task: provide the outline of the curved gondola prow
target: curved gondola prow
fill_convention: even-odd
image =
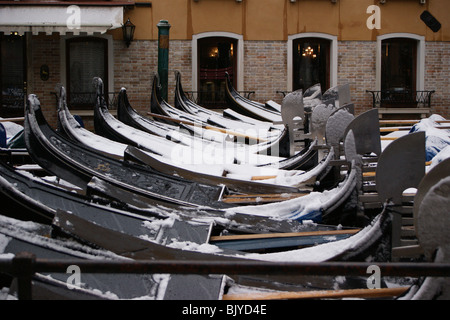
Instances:
[[[233,84],[230,76],[228,72],[225,72],[226,82],[226,93],[228,93],[230,94],[230,98],[236,103],[236,97],[238,97],[244,101],[251,104],[255,104],[255,102],[245,98],[241,96],[237,90],[235,88]],[[258,103],[258,107],[261,107],[262,105]]]
[[[25,108],[25,119],[24,123],[25,143],[28,151],[34,163],[38,164],[48,173],[59,177],[79,187],[84,188],[91,179],[73,166],[71,171],[60,171],[60,167],[64,166],[63,161],[57,157],[49,156],[51,147],[40,143],[43,141],[48,141],[42,130],[45,130],[45,134],[55,134],[55,130],[53,130],[47,122],[42,112],[39,99],[35,94],[29,94]]]
[[[122,87],[120,91],[119,92],[117,100],[118,102],[117,112],[117,116],[119,120],[125,123],[127,123],[127,111],[126,113],[127,108],[131,107],[129,103],[128,97],[126,92],[126,88]]]
[[[176,85],[174,98],[174,102],[175,108],[187,113],[191,114],[195,114],[199,111],[209,114],[213,114],[214,113],[210,110],[198,105],[193,101],[191,100],[183,89],[181,79],[181,75],[180,71],[176,70],[175,73]]]
[[[93,80],[93,84],[96,90],[96,103],[100,105],[106,105],[105,97],[104,95],[104,91],[103,80],[99,77],[94,77]]]
[[[65,112],[66,104],[66,91],[64,86],[63,85],[59,85],[56,89],[57,105],[57,131],[61,133],[62,135],[67,136],[67,134],[63,127],[62,122],[63,121],[61,112]]]
[[[187,112],[191,112],[187,108],[185,104],[187,100],[187,98],[182,86],[181,81],[181,74],[177,69],[175,72],[176,87],[175,85],[175,92],[174,107],[178,109]]]
[[[228,106],[236,112],[254,119],[257,120],[266,122],[277,123],[282,122],[282,118],[280,113],[265,107],[265,105],[255,101],[246,98],[239,94],[235,89],[232,84],[228,73],[225,73],[226,79],[225,84],[225,100]]]
[[[71,120],[67,117],[68,110],[66,96],[66,91],[64,86],[60,85],[57,90],[57,96],[58,100],[57,109],[57,121],[58,123],[57,128],[57,132],[61,134],[63,136],[70,139],[75,140],[70,130],[68,130],[67,126],[67,122]]]
[[[161,95],[161,87],[159,78],[158,74],[155,74],[153,78],[151,94],[150,109],[152,113],[158,114],[166,116],[170,116],[161,106],[163,99]]]
[[[95,133],[100,134],[98,135],[106,136],[102,125],[101,124],[102,121],[100,113],[101,110],[107,109],[107,108],[103,93],[103,83],[102,79],[98,77],[94,77],[93,80],[93,84],[95,88],[96,92],[96,97],[94,109],[94,127]]]

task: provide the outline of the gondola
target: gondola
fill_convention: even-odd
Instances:
[[[28,101],[25,125],[27,147],[35,162],[53,174],[85,189],[94,176],[106,181],[115,186],[140,195],[153,203],[177,206],[220,208],[229,208],[236,207],[221,200],[226,190],[223,186],[214,186],[196,183],[172,176],[168,176],[149,169],[145,167],[126,162],[120,162],[102,156],[89,149],[81,147],[63,138],[50,128],[43,117],[39,102],[36,96],[30,95]],[[293,207],[285,207],[286,211],[275,210],[284,218],[289,219],[293,217],[298,220],[314,218],[321,222],[322,212],[321,207],[312,214],[305,212],[299,215],[299,205]],[[354,175],[349,172],[344,183],[337,188],[335,192],[343,192],[349,196],[354,185]],[[340,197],[336,203],[344,203],[346,198]],[[308,196],[298,198],[300,203],[307,200]],[[335,198],[330,198],[328,202]]]
[[[205,126],[205,125],[199,122],[193,122],[186,120],[167,119],[163,116],[152,115],[154,119],[140,115],[130,104],[125,88],[122,88],[119,93],[118,98],[117,116],[118,120],[128,125],[149,133],[169,138],[170,133],[176,132],[179,134],[187,134],[191,136],[201,137],[203,139],[225,142],[226,141],[232,141],[246,143],[250,140],[258,141],[258,139],[254,139],[241,133],[237,133],[233,132],[233,135],[222,127]],[[232,139],[229,137],[235,137]]]
[[[164,116],[166,120],[171,121],[184,123],[186,125],[178,130],[173,130],[164,134],[169,139],[192,145],[206,143],[215,148],[228,149],[242,149],[249,153],[260,154],[263,159],[265,155],[282,156],[283,152],[284,138],[284,133],[275,139],[270,138],[267,141],[264,136],[254,135],[248,135],[239,131],[234,131],[227,129],[214,128],[210,126],[202,127],[201,122],[192,122]],[[118,114],[121,115],[118,120],[134,128],[150,133],[152,133],[153,122],[156,122],[140,115],[129,105],[126,89],[122,88],[118,100]],[[253,140],[258,142],[250,145],[249,145],[247,140]],[[193,136],[184,134],[187,132],[192,132]],[[113,125],[113,119],[110,119],[110,125]]]
[[[248,216],[242,217],[238,216],[223,220],[223,213],[219,210],[211,210],[207,213],[197,210],[189,215],[189,209],[178,210],[166,208],[160,206],[141,210],[127,203],[102,197],[82,193],[78,193],[61,186],[57,186],[37,177],[30,177],[30,174],[23,174],[6,164],[0,162],[0,196],[3,204],[0,214],[25,221],[33,221],[45,224],[51,224],[58,209],[62,210],[106,228],[157,241],[156,238],[161,239],[166,229],[172,228],[186,237],[178,240],[185,241],[193,235],[200,234],[200,229],[204,228],[206,234],[226,231],[230,233],[237,232],[241,234],[249,233],[253,234],[262,233],[278,233],[321,230],[336,230],[334,226],[303,226],[297,222],[291,221],[282,222],[271,219],[263,219],[259,217]],[[195,213],[195,223],[190,223],[193,219]]]
[[[259,145],[251,146],[231,142],[227,143],[206,140],[196,137],[193,138],[181,135],[179,141],[173,136],[168,140],[177,140],[175,141],[169,141],[165,138],[156,136],[127,125],[121,122],[109,113],[108,109],[104,103],[99,103],[95,105],[94,114],[94,120],[95,132],[100,135],[119,142],[135,146],[165,157],[171,157],[175,154],[182,153],[186,157],[198,157],[206,163],[246,163],[255,165],[262,164],[268,164],[278,160],[282,160],[285,158],[275,155],[269,155],[257,153],[262,149],[266,150],[272,148],[278,150],[276,145],[267,144],[269,146],[262,145],[260,150]],[[98,90],[101,90],[101,79],[97,78]]]
[[[208,205],[222,207],[225,205],[219,199],[225,188],[219,186],[212,186],[190,182],[176,177],[161,174],[156,171],[136,165],[106,157],[92,151],[61,136],[50,127],[43,116],[38,98],[34,95],[30,95],[27,102],[24,127],[26,144],[33,161],[49,172],[66,180],[84,189],[94,176],[104,179],[119,187],[127,188],[135,192],[144,194],[158,202],[189,206]]]
[[[270,170],[270,168],[265,170],[251,166],[241,165],[209,165],[203,166],[184,164],[181,162],[170,160],[130,146],[126,151],[126,158],[147,165],[161,172],[179,176],[194,181],[212,184],[221,184],[226,185],[229,190],[238,193],[269,194],[275,194],[290,193],[295,197],[297,193],[308,192],[313,189],[318,177],[326,170],[333,156],[331,153],[314,168],[309,171],[294,175],[294,171],[287,172],[278,169]]]
[[[58,94],[58,108],[57,112],[58,116],[58,133],[74,141],[90,146],[102,145],[102,149],[97,149],[97,151],[103,153],[105,156],[120,160],[123,160],[125,151],[129,144],[125,144],[105,138],[90,131],[81,126],[79,122],[75,119],[68,109],[66,103],[65,87],[60,87]]]
[[[206,150],[215,151],[218,147],[220,152],[224,151],[223,158],[235,163],[234,158],[235,156],[238,163],[248,163],[260,167],[275,167],[284,170],[309,170],[318,164],[318,156],[320,151],[315,142],[310,143],[307,147],[289,158],[281,158],[273,156],[267,156],[263,154],[269,152],[274,152],[278,153],[278,145],[276,142],[265,147],[264,144],[249,146],[241,145],[232,143],[228,144],[205,142],[208,145],[203,145],[204,140],[184,140],[180,138],[178,146],[163,140],[148,136],[146,132],[137,132],[132,129],[139,129],[139,125],[130,127],[114,118],[104,106],[96,106],[96,114],[95,121],[97,133],[113,140],[132,145],[162,156],[172,157],[174,149],[170,147],[171,145],[176,148],[176,152],[182,152],[190,158],[193,156],[190,153],[193,147],[201,147],[201,151]],[[127,101],[125,88],[121,90],[119,101],[119,106],[121,101]],[[209,163],[219,164],[220,163],[207,157],[205,160],[209,159]],[[322,154],[322,158],[326,158],[326,154]],[[135,112],[131,117],[137,116]],[[172,140],[176,139],[173,135]]]
[[[260,128],[267,128],[272,131],[279,130],[282,126],[278,124],[275,125],[265,121],[260,121],[253,118],[246,118],[241,116],[237,117],[226,117],[222,114],[213,110],[207,109],[195,103],[190,99],[187,96],[183,89],[181,81],[181,73],[177,70],[175,74],[176,82],[174,100],[174,106],[178,109],[200,118],[209,123],[225,128],[231,127],[232,128],[237,125],[242,127],[242,130],[246,128],[251,129],[255,127]]]
[[[129,145],[108,139],[82,128],[75,120],[66,106],[63,94],[59,99],[59,107],[58,111],[60,127],[66,134],[70,135],[70,138],[88,147],[92,147],[97,151],[121,160],[126,156],[128,160],[132,159],[136,161],[136,156],[133,157],[129,150]],[[226,185],[228,189],[235,192],[248,193],[297,193],[299,188],[291,187],[285,187],[273,184],[264,184],[256,182],[243,180],[234,179],[223,177],[201,177],[201,174],[188,175],[178,175],[190,180],[217,185]],[[140,160],[138,161],[159,171],[170,174],[167,170],[161,170],[161,167],[156,167],[154,163],[144,162]],[[60,89],[64,92],[64,88]]]
[[[58,212],[57,219],[52,226],[62,232],[95,245],[99,248],[109,246],[109,250],[88,248],[72,241],[66,242],[39,235],[43,234],[48,235],[52,231],[46,226],[32,225],[28,222],[24,224],[1,217],[0,237],[7,237],[2,253],[18,253],[25,249],[29,252],[36,253],[39,258],[43,257],[49,259],[62,258],[64,254],[68,254],[71,258],[83,258],[117,260],[123,256],[130,257],[135,255],[134,259],[147,259],[154,256],[148,251],[135,250],[135,253],[131,253],[130,249],[135,249],[144,240],[140,240],[116,233],[85,221],[78,219],[71,214],[63,212]],[[306,249],[294,250],[281,253],[257,255],[252,253],[245,256],[249,259],[258,259],[277,262],[284,261],[306,261],[310,262],[323,261],[362,261],[368,257],[380,259],[374,261],[385,261],[386,247],[388,247],[389,221],[388,211],[384,211],[381,215],[374,219],[370,225],[355,235],[345,240],[337,241]],[[425,279],[416,286],[412,287],[410,291],[399,299],[421,298],[432,299],[440,295],[439,286],[429,284],[434,279]],[[114,290],[110,291],[114,298],[128,298],[141,289],[131,290],[132,287],[115,286]],[[62,296],[74,298],[79,297],[90,297],[91,291],[73,292],[61,292]],[[196,255],[201,256],[195,253],[184,252],[184,256],[177,255],[176,260],[185,258],[191,261]],[[39,273],[34,280],[33,286],[43,286],[39,281],[43,279]],[[46,282],[45,286],[55,286],[55,282]],[[125,243],[129,244],[124,251],[124,247],[116,243]],[[322,285],[329,284],[328,280],[321,279]],[[105,286],[105,278],[101,277],[101,285]],[[202,255],[200,261],[205,261],[207,255]],[[105,239],[116,239],[118,242],[112,242]],[[106,298],[100,294],[97,290],[97,297]],[[170,257],[170,253],[166,252],[164,258]],[[61,283],[68,279],[66,274]],[[54,279],[60,279],[60,276],[55,275]],[[291,289],[293,278],[290,278]],[[208,281],[209,286],[215,284]],[[214,259],[221,258],[214,255]],[[298,283],[305,283],[304,279]],[[94,287],[98,289],[98,282]],[[308,283],[313,286],[317,283]],[[92,285],[91,281],[85,282]],[[179,297],[182,292],[177,292]],[[434,289],[433,293],[428,289]],[[229,256],[224,259],[231,259]],[[428,184],[424,185],[429,188]],[[123,241],[126,237],[127,241]],[[266,277],[265,281],[269,281]]]
[[[83,197],[74,195],[54,188],[25,177],[19,177],[12,168],[4,167],[1,174],[9,179],[2,179],[2,194],[6,189],[12,203],[19,203],[28,207],[39,206],[49,214],[45,217],[55,216],[51,227],[55,228],[52,233],[57,232],[73,237],[81,242],[105,249],[114,254],[137,260],[146,259],[151,259],[203,261],[207,260],[222,261],[240,261],[244,259],[272,261],[280,259],[272,254],[259,254],[240,252],[220,245],[221,241],[216,239],[210,244],[219,245],[219,252],[211,254],[186,250],[173,249],[165,245],[161,245],[148,240],[156,237],[149,227],[151,220],[135,214],[110,208],[100,205],[87,204]],[[322,243],[355,237],[355,241],[362,246],[361,250],[354,245],[350,247],[343,245],[344,251],[330,250],[327,255],[322,249],[316,252],[322,252],[321,259],[359,259],[378,250],[378,243],[386,241],[379,237],[369,236],[373,233],[381,235],[379,228],[385,228],[384,224],[388,223],[388,215],[375,221],[356,238],[351,232],[331,237],[326,233],[311,237],[310,246]],[[38,253],[39,258],[42,251],[38,248],[43,240],[35,234],[29,236],[24,232],[5,233],[15,239],[18,233],[23,238],[33,237],[33,242],[28,252]],[[300,236],[298,242],[304,246],[307,242],[308,237],[301,237],[301,232],[322,227],[308,224],[300,227],[300,233],[290,234],[291,238]],[[51,242],[58,242],[48,238],[44,240],[49,244],[51,257],[59,257],[54,251],[56,246]],[[271,233],[267,242],[273,250],[276,246],[276,234]],[[180,229],[171,234],[169,226],[168,237],[173,244],[175,234],[181,235]],[[302,255],[301,250],[294,250],[293,253],[306,259],[306,255]],[[209,233],[206,229],[203,233],[205,237],[202,241],[208,241]],[[115,292],[124,299],[123,293],[127,288]],[[18,253],[12,247],[8,246],[8,253]],[[283,241],[289,243],[296,243],[283,236]],[[187,240],[185,236],[180,238],[176,240],[182,242]],[[196,221],[194,225],[201,227],[200,221]],[[194,230],[194,237],[202,233]],[[58,208],[70,209],[70,213],[64,210]],[[328,230],[333,230],[333,228],[322,226]],[[362,239],[368,237],[370,243]],[[286,256],[287,261],[294,258]],[[276,276],[271,280],[264,279],[268,281],[276,280]],[[155,223],[160,226],[169,225]],[[75,246],[72,241],[68,245]],[[12,227],[5,229],[10,232]],[[202,279],[212,285],[207,279]],[[159,232],[158,239],[162,239]],[[145,233],[145,240],[141,239]],[[65,243],[59,242],[63,247]],[[141,222],[147,221],[148,225]],[[204,290],[209,290],[207,285]]]
[[[226,119],[225,117],[221,117],[223,123],[219,123],[215,120],[213,120],[209,117],[206,118],[175,108],[162,98],[160,91],[159,79],[157,75],[155,75],[153,80],[152,87],[150,109],[152,114],[160,115],[177,120],[187,120],[193,123],[200,123],[206,125],[215,126],[235,132],[251,132],[252,135],[260,139],[272,140],[278,138],[285,133],[285,129],[281,123],[276,125],[268,122],[259,122],[255,123],[238,120]],[[171,122],[175,120],[167,120]]]
[[[194,134],[193,130],[188,126],[184,125],[181,123],[178,124],[164,123],[160,121],[156,121],[150,118],[141,116],[131,105],[128,99],[126,92],[126,88],[122,87],[119,93],[117,100],[117,119],[127,125],[155,135],[163,137],[167,137],[169,133],[175,131],[180,132],[180,131],[188,133],[190,135]]]
[[[36,273],[32,280],[32,295],[28,298],[39,300],[58,300],[62,299],[89,300],[128,299],[150,297],[152,292],[157,292],[159,283],[152,275],[126,274],[107,274],[83,273],[81,279],[84,284],[81,288],[70,287],[66,284],[74,284],[68,281],[70,274],[65,273],[66,269],[58,272]],[[124,261],[128,259],[106,250],[93,248],[77,242],[49,237],[53,230],[50,226],[27,222],[22,222],[0,216],[0,238],[3,244],[1,253],[17,256],[24,252],[30,253],[41,259],[61,259],[61,261],[84,261],[88,260],[95,261]],[[14,296],[14,282],[11,277],[12,285],[9,293]]]
[[[169,165],[170,159],[165,159],[157,160],[155,154],[147,154],[134,149],[134,152],[127,152],[126,155],[130,158],[137,159],[144,164],[148,165],[157,170],[169,174],[176,174],[187,179],[199,182],[217,185],[226,185],[228,189],[235,192],[259,194],[294,193],[299,192],[298,187],[283,187],[282,183],[274,184],[270,181],[277,179],[282,179],[281,175],[278,177],[268,176],[267,172],[271,169],[259,169],[251,167],[244,167],[246,176],[253,170],[258,174],[254,177],[263,177],[259,179],[236,179],[224,176],[222,173],[216,175],[174,167]],[[62,86],[59,101],[58,113],[60,121],[60,128],[65,132],[69,134],[71,138],[89,147],[97,146],[95,149],[107,155],[111,154],[115,157],[119,157],[123,158],[127,149],[132,150],[127,145],[103,138],[82,128],[73,118],[65,105],[64,90]],[[297,182],[305,185],[309,182],[313,184],[312,180],[322,172],[328,164],[333,155],[329,154],[318,166],[298,177]],[[232,167],[237,168],[242,171],[241,165],[231,165]],[[277,175],[283,172],[277,169],[272,169]],[[289,172],[289,178],[293,178],[293,172]],[[265,176],[261,176],[260,172],[265,172]]]
[[[185,155],[191,155],[185,152],[179,157],[175,157],[174,148],[162,156],[155,155],[155,151],[151,154],[141,152],[142,157],[136,157],[137,152],[134,152],[134,158],[139,158],[139,161],[165,173],[176,174],[187,179],[210,184],[222,184],[227,186],[229,190],[236,192],[265,194],[270,193],[296,193],[302,187],[308,183],[312,184],[319,175],[325,170],[333,156],[329,152],[319,164],[308,171],[288,171],[277,168],[275,164],[257,167],[245,165],[210,163],[204,166],[188,163],[177,163],[172,159],[185,159]],[[98,117],[96,121],[96,128],[107,137],[126,143],[131,141],[134,146],[141,147],[136,139],[130,138],[131,134],[120,133],[130,130],[136,135],[141,134],[143,140],[145,136],[141,132],[128,128],[126,128],[110,115],[106,107],[97,105],[95,113]],[[96,145],[87,137],[89,133],[83,133],[75,139],[87,145]],[[66,131],[73,132],[81,130],[73,120],[72,127],[67,128]],[[63,119],[61,123],[63,128],[71,124]],[[64,109],[64,99],[60,98],[60,109]],[[71,116],[67,109],[65,113],[59,112],[63,116]],[[97,148],[102,151],[104,145],[100,144]],[[119,153],[125,151],[119,145]],[[164,150],[157,148],[158,152]],[[108,152],[108,148],[103,152]]]
[[[289,151],[287,130],[284,130],[283,136],[278,145],[279,149],[275,152],[281,156],[288,156],[288,158],[273,162],[259,165],[257,166],[263,167],[267,166],[271,167],[275,167],[286,170],[309,170],[318,164],[319,160],[318,156],[321,148],[314,139],[308,143],[306,147],[301,150],[294,155],[289,157]],[[162,101],[159,92],[157,81],[158,81],[157,76],[155,76],[152,88],[152,110],[161,114],[165,117],[173,117],[177,119],[184,116],[177,113],[172,114],[160,105],[159,101]],[[179,94],[187,99],[179,87]],[[255,130],[254,128],[248,130]]]
[[[293,221],[280,222],[270,218],[263,219],[256,216],[248,216],[243,219],[239,217],[230,217],[228,222],[224,222],[223,212],[210,210],[208,216],[197,210],[195,219],[185,212],[189,209],[177,210],[158,207],[141,210],[127,203],[88,195],[75,193],[60,186],[56,186],[36,177],[30,177],[5,164],[0,163],[0,195],[4,205],[0,211],[0,214],[25,221],[33,221],[45,224],[51,224],[59,210],[64,211],[102,227],[153,241],[161,244],[165,238],[175,237],[178,241],[188,241],[198,237],[202,243],[208,241],[208,237],[213,234],[232,234],[271,235],[273,239],[283,234],[299,235],[303,232],[316,232],[316,237],[311,243],[327,242],[325,233],[343,229],[342,236],[347,237],[359,230],[343,228],[329,225],[307,224],[303,225]],[[303,244],[307,243],[307,237],[303,237]],[[319,239],[322,231],[323,239]]]
[[[215,229],[241,233],[297,232],[302,229],[308,230],[307,226],[303,226],[295,221],[283,221],[239,214],[223,219],[224,212],[216,209],[207,210],[191,209],[184,207],[180,210],[159,206],[148,206],[143,210],[127,202],[111,197],[112,192],[102,197],[91,190],[92,186],[86,190],[76,189],[54,184],[37,177],[26,174],[0,161],[0,192],[3,205],[0,213],[13,218],[24,220],[29,220],[49,224],[54,217],[55,212],[59,209],[69,211],[73,214],[109,228],[133,234],[141,234],[150,237],[149,230],[158,230],[154,228],[148,228],[143,225],[142,221],[161,223],[160,226],[171,225],[162,221],[174,219],[181,222],[195,220],[198,225],[203,221],[208,224],[213,223]],[[332,226],[320,226],[314,230],[323,230],[336,229]]]
[[[271,262],[280,258],[272,255],[242,254],[235,256],[225,249],[218,253],[206,253],[189,250],[183,250],[153,243],[143,239],[102,227],[64,211],[58,210],[53,223],[50,227],[20,222],[1,216],[0,236],[3,244],[1,254],[18,254],[24,250],[33,254],[38,258],[53,259],[88,259],[94,261],[119,261],[160,260],[181,263],[186,260],[192,262],[203,262],[208,261],[237,263],[252,260],[261,260]],[[91,289],[97,289],[97,294],[108,291],[111,299],[127,299],[147,296],[148,299],[157,299],[149,293],[155,294],[160,288],[163,292],[157,293],[158,299],[170,299],[170,294],[181,299],[201,298],[206,299],[220,299],[221,294],[211,295],[212,291],[217,293],[218,283],[224,284],[224,278],[197,275],[163,278],[170,281],[171,290],[164,290],[165,286],[158,287],[159,281],[144,283],[154,278],[149,273],[145,276],[128,276],[107,275],[98,278],[95,283],[87,271],[83,276],[85,293],[92,293]],[[368,255],[373,256],[374,252],[379,253],[386,236],[382,231],[389,222],[388,215],[381,215],[369,226],[347,239],[354,237],[351,247],[343,243],[342,250],[319,250],[326,244],[315,246],[322,254],[320,258],[316,255],[314,259],[326,259],[326,261],[349,261],[362,259]],[[285,277],[276,275],[266,276],[235,277],[230,275],[236,284],[246,285],[250,284],[278,290],[289,288],[304,290],[309,287],[332,288],[336,281],[335,277],[326,277],[319,280],[306,276]],[[50,274],[52,279],[60,280],[60,284],[67,283],[68,274],[51,272],[37,274],[34,279],[34,286],[42,284],[35,282]],[[303,249],[291,250],[292,255],[287,255],[284,261],[307,261],[311,259],[301,253]],[[193,280],[201,284],[202,290],[189,288],[185,283]],[[76,293],[61,292],[62,296],[76,298]],[[115,285],[111,287],[111,279],[116,279]],[[352,285],[351,281],[340,285]],[[141,285],[135,285],[137,280],[141,281]],[[51,282],[46,285],[56,285]],[[222,291],[225,287],[219,285]],[[108,286],[110,290],[103,290]]]
[[[256,165],[260,167],[276,167],[285,170],[308,170],[317,165],[319,152],[316,141],[312,141],[308,146],[297,153],[294,156],[276,161],[276,159],[272,162]],[[118,105],[118,113],[121,114],[125,124],[129,125],[135,128],[150,132],[151,129],[145,129],[146,123],[149,120],[137,114],[129,104],[125,88],[122,88],[119,94]],[[258,147],[254,145],[250,147],[248,152],[252,152],[266,154],[270,155],[271,152],[282,155],[285,148],[281,148],[281,150],[277,150],[278,146],[284,145],[284,138],[280,138],[281,144],[277,142],[268,144],[268,147],[263,146],[266,144],[260,144]],[[201,136],[208,133],[209,130],[203,130],[202,132],[198,132]],[[172,136],[172,140],[181,141],[176,136]],[[218,138],[218,142],[222,141],[223,136]],[[191,126],[195,131],[195,126]],[[212,135],[212,139],[214,139],[214,135]],[[186,129],[188,132],[190,129]],[[110,137],[114,137],[112,134]]]
[[[263,104],[255,102],[244,97],[237,92],[234,88],[231,82],[230,78],[228,74],[226,74],[225,98],[228,106],[233,110],[237,112],[250,117],[261,121],[265,121],[273,123],[279,123],[283,121],[282,117],[280,112],[275,111],[268,108]]]
[[[318,163],[317,155],[318,155],[317,141],[314,139],[308,143],[306,148],[304,148],[294,156],[274,164],[278,167],[289,170],[293,170],[297,169],[302,170],[308,170]],[[179,109],[194,115],[199,115],[204,114],[206,119],[211,122],[212,117],[217,117],[216,112],[199,106],[189,99],[183,90],[181,80],[181,74],[177,71],[176,74],[175,105]],[[308,89],[308,96],[304,100],[313,100],[320,99],[321,95],[320,89],[320,85]],[[257,122],[254,118],[249,119],[249,123],[253,123],[257,125],[262,125],[266,122]],[[282,154],[287,153],[287,147],[283,147]],[[284,144],[288,143],[285,138],[282,143]],[[268,165],[260,165],[264,167]],[[222,122],[218,123],[222,125]]]

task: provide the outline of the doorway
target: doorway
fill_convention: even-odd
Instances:
[[[292,86],[293,90],[301,89],[304,91],[315,84],[320,83],[323,92],[327,90],[330,86],[330,55],[331,41],[327,39],[317,38],[305,38],[294,39],[292,48],[293,64],[293,79]]]
[[[198,71],[197,69],[198,77],[198,104],[208,108],[220,108],[226,106],[225,98],[226,72],[229,75],[234,87],[236,87],[237,79],[237,44],[238,40],[234,38],[222,37],[205,37],[197,40],[198,52]]]
[[[17,34],[6,35],[0,36],[0,64],[1,68],[0,85],[1,89],[0,102],[0,116],[4,118],[17,117],[22,117],[24,114],[24,108],[26,96],[26,54],[25,37]]]

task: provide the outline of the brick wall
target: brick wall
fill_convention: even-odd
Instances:
[[[127,92],[131,105],[138,111],[144,113],[149,112],[152,85],[154,76],[158,70],[158,42],[154,40],[152,41],[133,41],[127,49],[122,40],[116,40],[114,44],[114,91],[117,92],[123,87],[127,88]],[[191,41],[179,40],[171,40],[169,50],[168,99],[172,105],[175,85],[175,78],[174,71],[177,70],[181,72],[184,90],[192,90],[191,79],[192,79],[191,54]]]
[[[264,102],[268,100],[274,100],[281,104],[283,96],[276,92],[280,90],[286,90],[287,80],[287,45],[285,41],[244,41],[244,91],[255,91],[251,98],[257,101]],[[128,49],[121,41],[115,41],[114,47],[115,53],[114,62],[115,84],[115,92],[126,86],[129,95],[130,101],[137,110],[147,112],[150,101],[150,92],[153,76],[157,71],[157,41],[133,41]],[[372,106],[372,95],[365,90],[375,90],[376,74],[376,41],[338,41],[338,84],[349,83],[356,114],[369,110]],[[444,42],[427,42],[425,85],[425,90],[437,90],[432,97],[432,112],[441,114],[449,119],[450,87],[448,76],[450,72],[450,43]],[[192,49],[190,40],[171,40],[169,50],[168,100],[172,105],[175,85],[174,70],[181,71],[183,88],[187,91],[192,90]]]
[[[31,45],[32,49],[32,69],[33,77],[31,81],[28,93],[32,93],[37,95],[40,101],[43,112],[46,119],[52,127],[56,128],[57,121],[56,106],[56,96],[51,92],[56,92],[57,85],[61,82],[60,77],[60,52],[59,37],[41,36],[33,36]],[[40,79],[40,66],[46,64],[49,68],[49,79],[45,81]]]
[[[432,95],[431,102],[431,111],[444,117],[450,120],[450,42],[426,42],[425,65],[425,90],[435,90],[436,92]]]
[[[264,102],[268,100],[274,100],[281,104],[283,96],[276,90],[286,90],[287,80],[287,45],[285,41],[244,41],[244,91],[255,91],[251,98],[257,101]],[[149,110],[150,100],[150,92],[154,75],[157,71],[157,41],[133,41],[128,49],[121,40],[114,40],[114,91],[118,92],[121,87],[126,87],[132,107],[145,114]],[[365,91],[375,89],[376,42],[368,41],[338,41],[338,84],[349,83],[357,114],[372,108],[371,95]],[[32,92],[38,95],[46,117],[52,126],[56,126],[56,106],[55,97],[52,93],[60,81],[60,51],[59,36],[33,36],[32,43],[33,78],[31,84]],[[425,78],[425,90],[436,90],[432,97],[432,111],[450,119],[450,42],[426,42]],[[183,88],[187,91],[192,90],[192,55],[191,40],[171,40],[169,50],[169,103],[173,104],[173,97],[175,85],[174,69],[181,72]],[[49,66],[50,76],[47,81],[40,80],[39,69],[44,64]],[[86,119],[89,127],[90,119]]]
[[[114,43],[114,92],[119,92],[122,87],[126,88],[129,101],[133,108],[140,112],[146,112],[150,110],[151,84],[152,86],[153,76],[157,70],[157,41],[132,41],[128,49],[122,40],[116,40]]]
[[[176,83],[175,78],[175,70],[181,72],[181,81],[184,91],[192,91],[192,41],[188,40],[173,40],[170,42],[169,53],[169,62],[168,85],[168,102],[174,106],[174,92]]]
[[[355,106],[355,114],[359,114],[372,108],[372,95],[365,90],[375,90],[376,80],[376,42],[362,41],[338,41],[338,85],[349,83],[351,94],[351,98]]]
[[[287,43],[284,41],[245,41],[244,46],[244,91],[255,91],[255,94],[250,97],[253,100],[261,102],[272,100],[281,103],[283,95],[275,92],[287,90]]]

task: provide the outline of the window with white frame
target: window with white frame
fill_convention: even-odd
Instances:
[[[311,86],[320,83],[322,91],[326,91],[329,88],[337,85],[337,36],[321,33],[302,33],[288,36],[288,43],[287,90],[291,91],[299,89],[305,90]]]

